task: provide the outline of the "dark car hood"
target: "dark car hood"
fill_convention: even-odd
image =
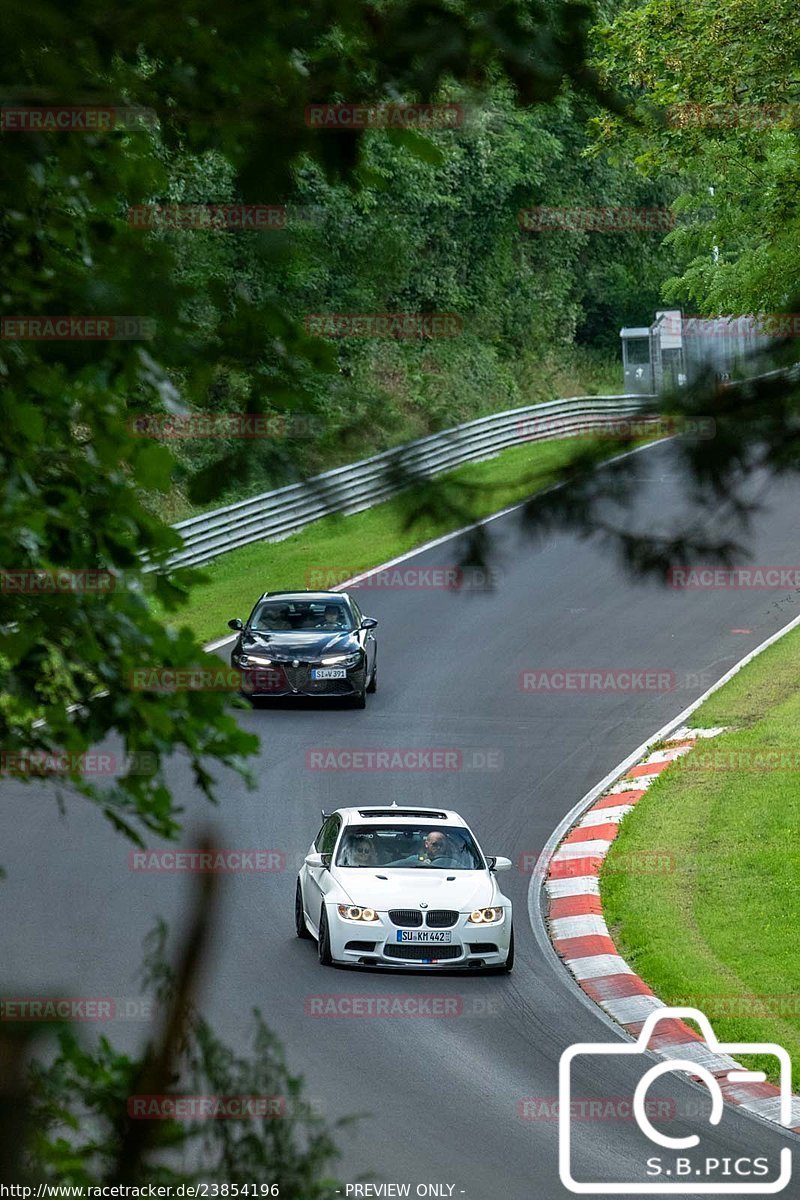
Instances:
[[[296,632],[286,632],[278,631],[268,634],[259,634],[244,630],[241,637],[239,650],[244,653],[262,653],[267,657],[279,660],[297,658],[302,660],[319,657],[324,654],[352,652],[360,648],[360,644],[355,632],[337,631],[331,633],[325,630]]]

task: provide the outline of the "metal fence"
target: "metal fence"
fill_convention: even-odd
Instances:
[[[189,566],[203,564],[233,549],[259,541],[280,541],[324,516],[359,512],[395,495],[413,483],[426,480],[466,462],[485,460],[509,447],[527,442],[553,439],[611,426],[627,417],[650,422],[658,419],[652,408],[653,397],[624,395],[620,396],[570,398],[489,415],[297,483],[291,484],[180,522],[172,526],[183,536],[183,548],[169,559],[171,565]]]

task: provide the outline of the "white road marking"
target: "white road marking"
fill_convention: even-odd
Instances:
[[[633,809],[634,805],[620,805],[591,810],[578,824],[578,828],[584,828],[609,824],[620,823],[625,815]]]
[[[582,876],[569,879],[548,880],[545,886],[549,896],[553,899],[569,897],[586,894],[599,895],[599,876]]]
[[[599,954],[568,960],[564,960],[571,973],[578,979],[588,979],[621,974],[634,975],[635,973],[625,960],[621,956],[613,954]]]
[[[612,843],[608,840],[591,840],[587,841],[565,844],[554,854],[551,861],[555,862],[590,857],[604,857],[608,852]]]
[[[649,995],[635,995],[627,997],[610,998],[599,1002],[603,1008],[621,1024],[630,1024],[640,1021],[644,1021],[649,1014],[655,1010],[666,1006],[657,997]]]
[[[608,929],[605,921],[601,916],[594,914],[587,914],[553,919],[551,922],[551,935],[555,940],[596,935],[609,936]]]

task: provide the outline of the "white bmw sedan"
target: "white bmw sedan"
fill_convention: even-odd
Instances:
[[[511,902],[501,892],[494,874],[512,867],[509,858],[486,858],[465,822],[454,811],[394,806],[343,808],[327,814],[298,874],[295,901],[295,927],[298,938],[316,938],[320,963],[402,968],[512,970],[514,954]]]

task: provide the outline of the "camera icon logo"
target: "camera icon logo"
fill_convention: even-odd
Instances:
[[[638,1065],[645,1067],[653,1033],[659,1021],[690,1019],[698,1025],[708,1052],[726,1056],[737,1054],[775,1056],[779,1065],[779,1123],[787,1128],[798,1122],[792,1120],[791,1061],[786,1049],[774,1043],[719,1043],[707,1017],[700,1010],[689,1007],[663,1007],[649,1014],[635,1043],[579,1043],[567,1048],[561,1056],[559,1067],[559,1172],[562,1184],[571,1192],[584,1195],[717,1194],[777,1194],[790,1182],[792,1171],[792,1152],[788,1146],[780,1150],[780,1170],[777,1178],[733,1182],[730,1176],[714,1179],[714,1171],[724,1160],[700,1157],[696,1162],[686,1157],[670,1158],[671,1167],[650,1166],[662,1162],[661,1158],[647,1158],[647,1175],[657,1174],[658,1182],[579,1181],[573,1177],[571,1108],[573,1063],[576,1058],[615,1057],[642,1060]],[[692,1150],[700,1145],[700,1137],[693,1133],[683,1136],[671,1136],[655,1128],[647,1113],[647,1092],[655,1080],[672,1071],[701,1078],[711,1096],[710,1125],[717,1126],[723,1117],[724,1099],[719,1081],[705,1065],[687,1057],[665,1059],[646,1070],[637,1083],[633,1094],[632,1111],[638,1127],[648,1140],[664,1150],[671,1152]],[[766,1079],[764,1072],[747,1070],[731,1060],[727,1065],[727,1080],[732,1083],[763,1083]],[[769,1172],[767,1159],[736,1158],[736,1173],[763,1176]],[[767,1166],[747,1171],[738,1167],[743,1163],[761,1163]],[[686,1182],[679,1182],[674,1176],[687,1176]]]

